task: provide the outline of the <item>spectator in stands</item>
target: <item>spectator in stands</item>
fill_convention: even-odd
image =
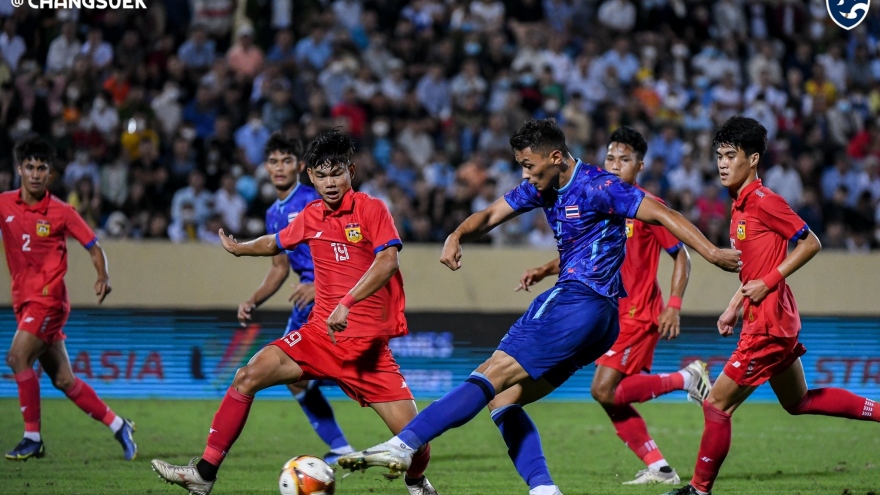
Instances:
[[[76,55],[80,53],[82,45],[80,41],[76,38],[76,23],[72,21],[67,21],[62,26],[61,34],[56,38],[50,44],[46,60],[46,72],[52,74],[61,74],[68,71],[72,68]]]

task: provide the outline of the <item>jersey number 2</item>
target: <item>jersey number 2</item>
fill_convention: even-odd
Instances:
[[[23,243],[22,247],[22,251],[31,251],[30,244],[31,238],[30,234],[22,234]]]

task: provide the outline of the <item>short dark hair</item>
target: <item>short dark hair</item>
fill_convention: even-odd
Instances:
[[[25,160],[30,159],[47,163],[51,166],[56,157],[56,150],[49,142],[38,136],[33,136],[22,140],[17,143],[14,149],[14,157],[16,165],[21,165]]]
[[[354,144],[351,138],[347,135],[342,133],[336,129],[321,132],[309,145],[303,157],[307,168],[327,167],[331,167],[337,164],[347,166],[351,163],[354,152]]]
[[[612,133],[608,139],[608,145],[615,142],[628,145],[636,152],[639,160],[644,159],[648,146],[646,141],[643,135],[632,127],[626,126],[621,126]]]
[[[289,154],[294,156],[298,159],[302,158],[303,152],[302,142],[297,138],[291,137],[276,130],[270,137],[264,147],[264,159],[267,159],[274,152],[279,152],[283,154]]]
[[[534,152],[548,154],[557,149],[565,154],[570,154],[565,141],[565,135],[554,119],[548,118],[544,119],[536,120],[532,119],[524,123],[510,139],[510,145],[514,151],[521,151],[529,147]]]
[[[757,153],[762,158],[767,148],[767,132],[765,127],[756,120],[752,118],[736,115],[727,120],[716,132],[713,139],[713,148],[717,148],[724,145],[743,150],[747,156]]]

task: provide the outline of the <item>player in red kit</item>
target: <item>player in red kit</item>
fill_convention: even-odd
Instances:
[[[612,348],[596,361],[597,366],[591,389],[593,397],[601,404],[612,421],[619,437],[645,464],[646,468],[638,472],[635,479],[623,484],[680,483],[680,478],[668,463],[649,434],[644,420],[630,404],[644,402],[676,390],[687,390],[696,401],[702,402],[711,388],[705,363],[697,360],[675,373],[654,375],[650,374],[655,348],[660,338],[673,339],[680,334],[680,309],[689,274],[690,260],[686,247],[663,226],[649,224],[633,219],[627,219],[626,255],[620,271],[627,296],[619,299],[620,333]],[[643,168],[648,143],[639,132],[624,125],[614,131],[609,138],[604,168],[626,182],[635,185],[638,174]],[[674,258],[671,296],[665,308],[657,277],[661,249]],[[518,290],[525,289],[548,276],[559,273],[559,258],[540,267],[527,270],[522,276]]]
[[[42,458],[46,452],[40,431],[40,387],[34,364],[37,359],[54,385],[91,417],[108,425],[122,446],[126,460],[133,460],[138,452],[133,438],[134,423],[118,416],[100,399],[92,388],[73,374],[64,341],[67,336],[62,331],[71,310],[64,279],[67,269],[66,237],[73,237],[88,250],[98,275],[94,288],[100,305],[110,290],[106,258],[93,231],[70,205],[64,203],[47,191],[51,165],[55,157],[55,149],[41,138],[30,138],[15,145],[14,154],[22,188],[0,194],[0,227],[8,266],[10,271],[13,308],[18,326],[7,355],[7,362],[14,374],[25,428],[24,439],[5,457],[10,460],[26,460],[32,457]]]
[[[307,242],[314,264],[315,304],[305,325],[264,347],[243,367],[239,369],[214,418],[201,461],[184,466],[175,466],[160,460],[152,460],[153,469],[165,480],[183,487],[195,494],[206,495],[211,492],[221,463],[244,427],[255,393],[271,386],[315,379],[333,379],[352,399],[375,410],[395,435],[418,414],[414,399],[389,349],[388,340],[409,333],[403,312],[405,302],[402,277],[399,271],[398,252],[402,245],[390,213],[382,201],[351,189],[351,180],[355,171],[351,158],[354,150],[351,139],[335,130],[320,134],[310,145],[303,158],[310,178],[322,199],[309,203],[296,218],[278,233],[242,243],[220,233],[224,249],[236,256],[273,256]],[[430,458],[430,446],[424,445],[407,471],[405,480],[408,491],[414,495],[437,495],[423,474]]]
[[[821,248],[819,240],[800,217],[793,211],[782,197],[765,187],[757,176],[757,166],[766,149],[767,130],[754,119],[735,115],[717,131],[713,140],[721,182],[734,200],[730,230],[731,245],[742,252],[741,285],[717,324],[721,336],[732,335],[741,309],[744,315],[741,335],[737,347],[703,404],[705,424],[693,478],[689,484],[665,495],[709,494],[731,445],[731,415],[757,387],[768,381],[783,408],[792,415],[811,414],[880,422],[880,411],[873,401],[839,388],[808,389],[800,358],[807,350],[798,340],[801,324],[795,300],[785,279],[807,263]],[[787,250],[789,242],[797,243],[791,253]]]

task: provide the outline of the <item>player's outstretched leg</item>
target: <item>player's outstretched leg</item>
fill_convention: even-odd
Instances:
[[[431,445],[427,443],[413,453],[409,466],[405,471],[404,482],[410,495],[440,495],[424,474],[430,461],[431,455]],[[417,415],[417,409],[414,400],[398,400],[389,402],[373,403],[369,404],[385,422],[392,434],[399,434],[404,427]],[[397,477],[399,473],[393,473],[386,475],[389,479]]]
[[[324,456],[324,460],[329,464],[335,464],[339,456],[354,451],[342,431],[336,420],[331,406],[319,388],[326,384],[337,385],[333,382],[324,382],[317,380],[312,380],[307,382],[299,382],[295,384],[288,385],[288,388],[301,406],[311,425],[317,434],[328,447],[329,451]]]
[[[654,483],[675,484],[680,483],[680,477],[666,460],[649,433],[645,421],[632,406],[631,402],[642,402],[676,390],[688,390],[690,396],[702,403],[711,389],[706,365],[701,361],[695,361],[676,373],[656,375],[637,375],[625,376],[624,373],[610,366],[598,365],[591,389],[593,397],[602,405],[612,422],[619,437],[645,464],[645,469],[640,470],[632,480],[623,484],[650,484]]]
[[[295,382],[302,374],[302,369],[278,347],[270,345],[258,352],[248,363],[237,371],[232,384],[226,393],[213,419],[207,440],[207,445],[201,459],[197,463],[195,457],[186,465],[173,465],[165,461],[157,459],[152,460],[151,466],[166,482],[178,485],[195,495],[209,495],[216,480],[216,475],[222,462],[243,429],[256,393],[271,386]]]
[[[17,385],[21,411],[24,422],[24,434],[22,439],[16,447],[5,455],[8,460],[26,461],[30,458],[42,458],[45,454],[45,447],[41,437],[40,390],[39,378],[33,368],[36,358],[46,345],[35,336],[19,329],[14,335],[12,344],[7,354],[7,363],[11,368]]]
[[[801,361],[798,359],[784,372],[770,379],[770,383],[782,406],[792,415],[798,415],[805,414],[830,416],[858,420],[880,422],[880,410],[873,400],[862,397],[840,388],[821,388],[808,390]]]
[[[539,434],[535,425],[522,406],[537,401],[557,388],[543,379],[536,381],[528,381],[524,384],[516,385],[501,393],[489,404],[492,418],[501,433],[508,448],[508,453],[517,471],[530,488],[530,495],[561,495],[560,491],[553,481],[550,475]]]
[[[614,391],[614,402],[619,405],[645,402],[677,390],[684,390],[688,392],[689,398],[701,404],[711,391],[711,385],[706,364],[696,359],[687,366],[675,373],[665,374],[639,374],[627,376],[620,381]]]
[[[54,386],[65,394],[80,409],[94,419],[108,426],[116,439],[122,447],[124,458],[128,460],[133,460],[137,457],[138,448],[133,438],[135,424],[131,421],[115,414],[107,404],[102,401],[90,385],[73,374],[64,341],[56,341],[40,356],[39,360],[44,369],[50,377]]]

